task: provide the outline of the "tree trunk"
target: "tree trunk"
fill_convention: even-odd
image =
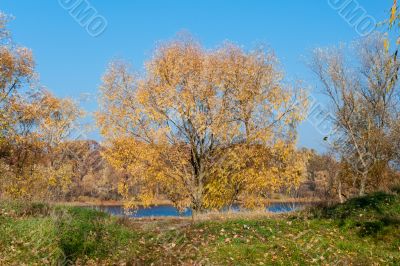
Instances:
[[[364,196],[365,194],[366,181],[367,177],[367,172],[363,172],[362,175],[362,177],[360,185],[359,196]]]
[[[338,194],[340,203],[343,203],[344,202],[342,194],[342,184],[340,179],[337,181],[339,182],[338,187]]]

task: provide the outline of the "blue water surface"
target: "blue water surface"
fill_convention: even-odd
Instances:
[[[89,206],[92,208],[106,212],[112,215],[121,216],[126,216],[134,218],[149,217],[187,217],[192,215],[192,210],[188,208],[183,211],[184,212],[179,212],[174,206],[170,205],[158,205],[145,208],[141,207],[134,211],[127,211],[121,206]],[[265,211],[276,213],[284,213],[294,211],[299,209],[307,205],[307,203],[292,203],[273,203],[267,206]],[[239,206],[235,206],[230,210],[236,211],[240,211]]]

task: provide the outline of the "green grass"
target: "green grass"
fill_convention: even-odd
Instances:
[[[55,265],[60,264],[72,264],[78,261],[85,263],[92,261],[117,262],[123,259],[134,259],[140,249],[137,243],[138,233],[118,224],[118,220],[104,213],[89,209],[74,207],[50,207],[44,204],[3,203],[0,207],[0,265],[7,265],[36,264],[40,265],[47,264]],[[33,214],[33,210],[38,211]]]
[[[117,265],[125,263],[133,265],[159,265],[200,264],[223,265],[352,265],[400,265],[400,196],[395,194],[376,193],[360,198],[352,199],[345,203],[329,207],[320,207],[300,213],[272,218],[243,219],[199,222],[194,224],[178,226],[174,224],[175,229],[165,228],[165,222],[160,226],[149,227],[146,223],[111,217],[106,214],[89,209],[72,207],[50,207],[44,204],[0,203],[0,265],[84,264],[95,265]]]

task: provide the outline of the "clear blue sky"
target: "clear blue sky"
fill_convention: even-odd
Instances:
[[[349,42],[360,36],[329,4],[329,0],[291,0],[286,1],[276,0],[254,0],[250,1],[240,0],[206,0],[200,1],[168,0],[116,1],[87,0],[107,21],[108,25],[104,33],[96,37],[90,36],[56,0],[33,1],[29,0],[0,0],[0,10],[16,17],[10,25],[16,43],[29,47],[33,50],[41,83],[58,96],[71,96],[77,98],[86,93],[92,96],[82,105],[90,112],[96,109],[96,96],[101,77],[109,61],[114,58],[125,58],[131,62],[136,69],[141,69],[145,60],[150,56],[156,42],[171,39],[178,32],[185,30],[189,31],[207,47],[211,49],[227,39],[250,49],[259,43],[266,43],[275,51],[280,60],[289,80],[302,79],[314,89],[317,82],[305,65],[302,57],[308,54],[315,47],[336,45],[340,42]],[[351,0],[364,8],[369,15],[380,21],[388,17],[392,0]],[[300,138],[299,145],[322,150],[322,137],[309,122],[304,122],[300,128]],[[94,132],[89,136],[99,139],[98,133]],[[319,99],[318,93],[313,94]],[[344,0],[330,0],[335,2]]]

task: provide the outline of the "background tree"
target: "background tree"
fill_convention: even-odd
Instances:
[[[10,101],[13,97],[17,97],[19,87],[20,88],[28,85],[34,77],[34,63],[31,52],[26,48],[17,46],[12,43],[10,37],[11,37],[7,27],[10,17],[0,12],[0,89],[0,148],[1,150],[0,155],[6,151],[7,145],[3,146],[5,142],[4,138],[8,133],[10,123],[12,123],[11,118],[6,110],[9,108]]]
[[[332,49],[315,49],[311,67],[321,82],[324,91],[331,103],[335,129],[332,139],[333,147],[343,161],[347,174],[342,176],[352,177],[347,182],[362,195],[368,190],[375,190],[386,186],[392,180],[391,170],[399,163],[393,143],[399,139],[396,130],[399,120],[399,90],[397,78],[399,66],[397,60],[393,58],[385,47],[383,35],[374,34],[359,42],[354,43],[353,50],[348,54],[343,47]]]
[[[313,150],[309,151],[310,155],[307,165],[308,181],[309,189],[313,192],[313,196],[322,199],[327,200],[331,200],[337,197],[343,201],[340,181],[338,177],[340,170],[340,164],[336,160],[333,154],[328,153],[320,155]]]
[[[103,78],[101,101],[101,109],[98,115],[98,124],[108,144],[110,162],[127,173],[125,182],[120,189],[125,196],[131,196],[129,183],[143,183],[142,189],[139,194],[141,199],[150,202],[154,198],[155,188],[159,189],[179,207],[192,207],[194,211],[200,211],[206,207],[216,207],[225,205],[238,196],[237,187],[247,187],[243,191],[247,199],[261,196],[263,190],[274,189],[272,184],[279,183],[282,178],[295,184],[301,175],[297,170],[280,175],[281,168],[277,165],[273,170],[266,154],[279,150],[283,160],[287,160],[285,151],[294,147],[296,125],[302,118],[302,110],[304,99],[300,88],[296,88],[298,93],[283,83],[283,74],[277,68],[277,61],[273,54],[262,49],[246,52],[231,44],[225,44],[219,49],[207,51],[190,38],[183,38],[158,46],[151,60],[147,63],[145,77],[140,77],[132,73],[126,64],[119,62],[112,62]],[[215,185],[233,181],[233,197],[214,197]],[[246,179],[239,180],[238,175]]]
[[[58,155],[62,156],[58,160],[72,165],[72,180],[68,194],[68,198],[73,200],[82,198],[82,196],[87,197],[96,198],[105,200],[110,199],[119,199],[117,190],[119,177],[119,173],[112,168],[110,164],[105,159],[102,153],[104,149],[98,142],[91,140],[73,140],[71,141],[64,141],[61,146],[62,152]]]
[[[62,144],[73,129],[73,125],[80,116],[80,110],[71,100],[54,98],[49,92],[40,90],[35,92],[22,95],[9,101],[7,112],[12,121],[9,132],[6,138],[7,144],[10,148],[7,156],[2,160],[9,165],[12,178],[7,180],[3,180],[4,190],[9,196],[21,198],[25,197],[29,198],[34,197],[46,199],[56,198],[60,198],[61,194],[66,193],[71,180],[72,171],[71,166],[68,162],[59,160],[60,154],[64,151]]]
[[[37,87],[35,69],[32,53],[27,49],[13,43],[7,27],[10,17],[0,12],[0,156],[0,163],[2,170],[0,174],[2,196],[8,196],[18,198],[47,198],[54,197],[58,198],[67,191],[72,171],[70,164],[59,160],[61,154],[64,150],[61,145],[67,140],[82,112],[71,99],[59,99],[43,89],[34,89]]]
[[[65,195],[69,190],[69,186],[71,185],[73,176],[73,164],[65,159],[64,153],[68,152],[68,146],[65,144],[80,125],[78,125],[79,119],[83,116],[83,112],[71,98],[59,99],[55,97],[48,92],[44,91],[42,94],[40,102],[37,104],[40,109],[37,119],[37,133],[44,146],[47,159],[46,165],[48,177],[51,184],[49,193],[57,199]]]

